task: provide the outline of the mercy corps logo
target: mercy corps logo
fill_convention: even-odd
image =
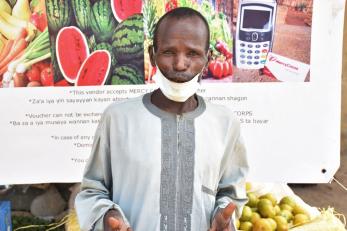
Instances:
[[[297,71],[299,68],[288,63],[285,63],[277,59],[279,58],[272,56],[270,56],[269,59],[270,62],[275,62],[279,64],[292,69]]]

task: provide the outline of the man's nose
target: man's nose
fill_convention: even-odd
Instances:
[[[174,65],[174,70],[177,71],[185,71],[189,66],[189,60],[186,56],[182,54],[178,54],[175,58]]]

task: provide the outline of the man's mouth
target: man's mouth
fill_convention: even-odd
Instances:
[[[168,72],[167,75],[169,80],[174,82],[181,83],[186,82],[190,80],[194,77],[194,75],[185,73],[176,72],[170,71],[172,72]]]

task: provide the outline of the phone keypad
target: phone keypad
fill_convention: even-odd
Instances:
[[[255,43],[251,43],[242,41],[238,41],[236,45],[236,49],[238,49],[239,57],[239,59],[238,64],[239,62],[241,68],[258,69],[263,68],[266,61],[266,58],[269,51],[269,48],[270,42]]]

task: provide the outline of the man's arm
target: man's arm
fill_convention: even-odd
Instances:
[[[231,203],[236,205],[236,217],[240,217],[242,213],[242,209],[247,200],[245,185],[245,178],[248,172],[248,163],[247,159],[245,146],[241,137],[239,129],[239,124],[232,129],[229,129],[228,143],[222,163],[221,170],[221,176],[217,191],[215,208],[213,213],[212,218],[215,218],[217,212],[226,207]],[[236,138],[232,138],[233,134]]]
[[[121,215],[123,220],[127,225],[128,223],[120,207],[112,201],[112,177],[111,162],[109,146],[109,133],[107,127],[107,118],[103,117],[99,125],[95,134],[91,155],[86,166],[81,186],[81,190],[77,196],[75,201],[75,205],[81,230],[86,231],[92,230],[99,231],[104,230],[104,215],[111,209],[116,209]]]

